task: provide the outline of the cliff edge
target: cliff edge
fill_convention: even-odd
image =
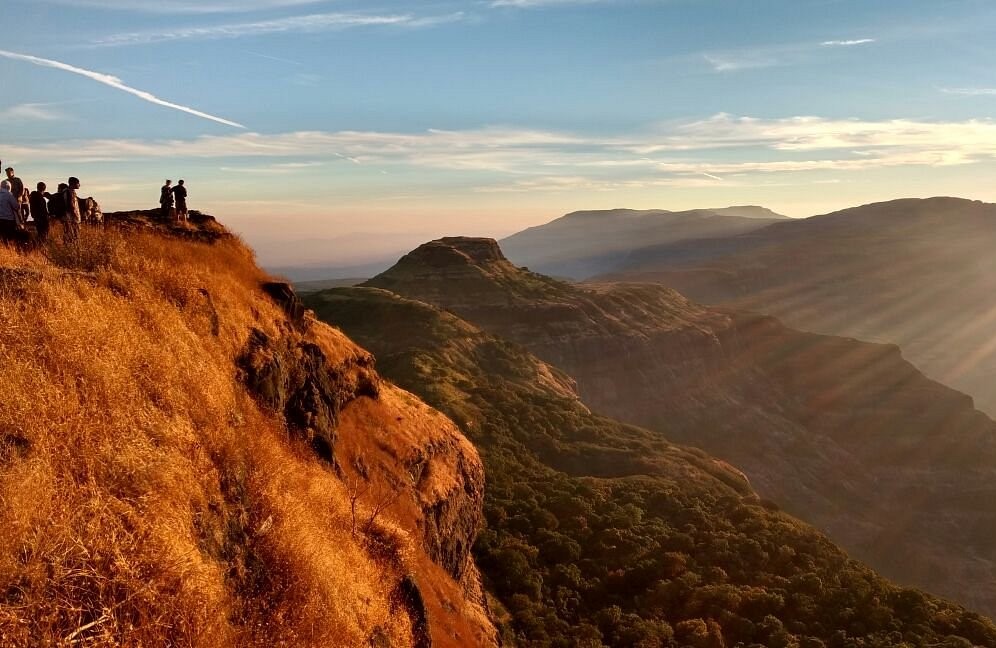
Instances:
[[[379,379],[371,355],[339,332],[311,318],[288,286],[266,276],[255,264],[251,251],[208,216],[187,227],[166,227],[150,213],[107,214],[107,229],[85,231],[78,250],[56,245],[24,253],[0,245],[0,379],[6,396],[0,400],[0,646],[67,644],[233,646],[494,646],[497,641],[470,552],[481,518],[484,477],[479,455],[449,419],[406,392]]]

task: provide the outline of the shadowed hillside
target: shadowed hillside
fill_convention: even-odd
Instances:
[[[378,354],[380,371],[453,417],[481,451],[489,478],[485,504],[488,526],[477,542],[476,555],[507,626],[505,635],[523,646],[809,646],[996,645],[996,629],[989,621],[914,590],[898,589],[848,557],[821,535],[756,497],[741,472],[697,450],[671,445],[658,434],[592,414],[578,399],[571,379],[513,343],[504,341],[429,305],[373,288],[340,288],[307,297],[318,316],[337,325]]]
[[[893,579],[933,591],[984,611],[996,611],[996,584],[988,575],[996,562],[996,513],[990,504],[996,472],[996,424],[972,407],[971,398],[929,380],[901,358],[898,348],[798,332],[769,318],[702,307],[661,286],[632,284],[577,287],[518,269],[504,259],[495,241],[484,239],[444,239],[419,247],[369,284],[444,307],[484,329],[520,344],[577,380],[581,399],[598,412],[661,432],[672,441],[697,445],[745,470],[757,492],[822,529],[846,549]]]
[[[109,215],[107,231],[86,228],[78,251],[56,245],[26,255],[0,245],[0,378],[6,395],[0,402],[0,646],[443,646],[494,645],[494,630],[484,611],[476,569],[468,553],[480,519],[484,477],[478,454],[446,417],[378,377],[370,354],[333,329],[312,319],[284,284],[273,283],[256,267],[250,251],[207,216],[184,228],[167,228],[148,213]]]
[[[639,249],[609,277],[613,280],[658,281],[704,303],[729,305],[777,316],[792,326],[817,332],[899,344],[909,359],[933,378],[973,395],[980,409],[996,415],[996,344],[992,333],[996,319],[996,205],[953,198],[935,198],[924,200],[903,200],[867,205],[822,216],[781,223],[749,234]]]
[[[515,263],[552,276],[583,279],[616,269],[634,248],[713,236],[724,236],[753,231],[785,218],[762,207],[747,206],[674,212],[663,210],[615,210],[574,212],[544,225],[530,228],[502,240],[502,248]]]

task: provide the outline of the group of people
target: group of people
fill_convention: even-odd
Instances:
[[[79,238],[79,230],[83,212],[77,192],[81,186],[79,178],[70,177],[66,183],[59,184],[56,193],[49,193],[45,182],[38,182],[35,191],[29,191],[12,167],[5,168],[6,179],[0,181],[0,240],[27,242],[31,238],[26,225],[29,218],[33,221],[37,234],[37,240],[43,242],[48,238],[51,220],[55,219],[62,220],[64,241],[68,244],[75,244]]]
[[[160,199],[160,203],[164,220],[173,220],[179,222],[185,222],[188,220],[187,197],[187,190],[184,184],[184,180],[180,179],[175,187],[172,184],[172,180],[167,179],[161,190]]]
[[[5,169],[6,178],[0,184],[0,241],[30,242],[32,238],[27,226],[29,217],[37,233],[36,240],[41,243],[47,240],[52,220],[61,220],[63,224],[63,237],[66,244],[75,244],[79,241],[80,225],[84,220],[98,222],[102,219],[99,208],[92,199],[81,200],[77,193],[81,186],[79,178],[70,177],[66,183],[59,184],[56,192],[49,193],[45,182],[38,182],[34,191],[30,192],[11,166]],[[182,178],[174,187],[171,180],[167,180],[161,190],[160,203],[163,219],[184,222],[188,221],[187,190]]]

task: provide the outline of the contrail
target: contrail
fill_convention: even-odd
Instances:
[[[700,172],[703,176],[719,181],[723,180],[724,179],[720,177],[706,172]]]
[[[205,113],[192,108],[163,100],[148,92],[131,87],[115,76],[88,70],[57,61],[8,51],[0,49],[0,56],[29,63],[40,66],[54,68],[86,77],[103,84],[136,96],[148,102],[183,112],[222,124],[242,129],[247,128],[242,124]]]

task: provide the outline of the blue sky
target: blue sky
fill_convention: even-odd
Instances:
[[[674,209],[751,203],[799,217],[880,199],[947,194],[996,201],[996,44],[996,6],[986,0],[906,1],[844,0],[524,0],[415,2],[330,0],[36,0],[2,6],[5,22],[16,11],[16,29],[8,28],[0,46],[0,157],[26,180],[55,182],[73,173],[107,209],[154,207],[163,178],[186,178],[193,206],[214,214],[245,235],[267,265],[356,263],[444,234],[503,235],[577,209],[618,207]]]

